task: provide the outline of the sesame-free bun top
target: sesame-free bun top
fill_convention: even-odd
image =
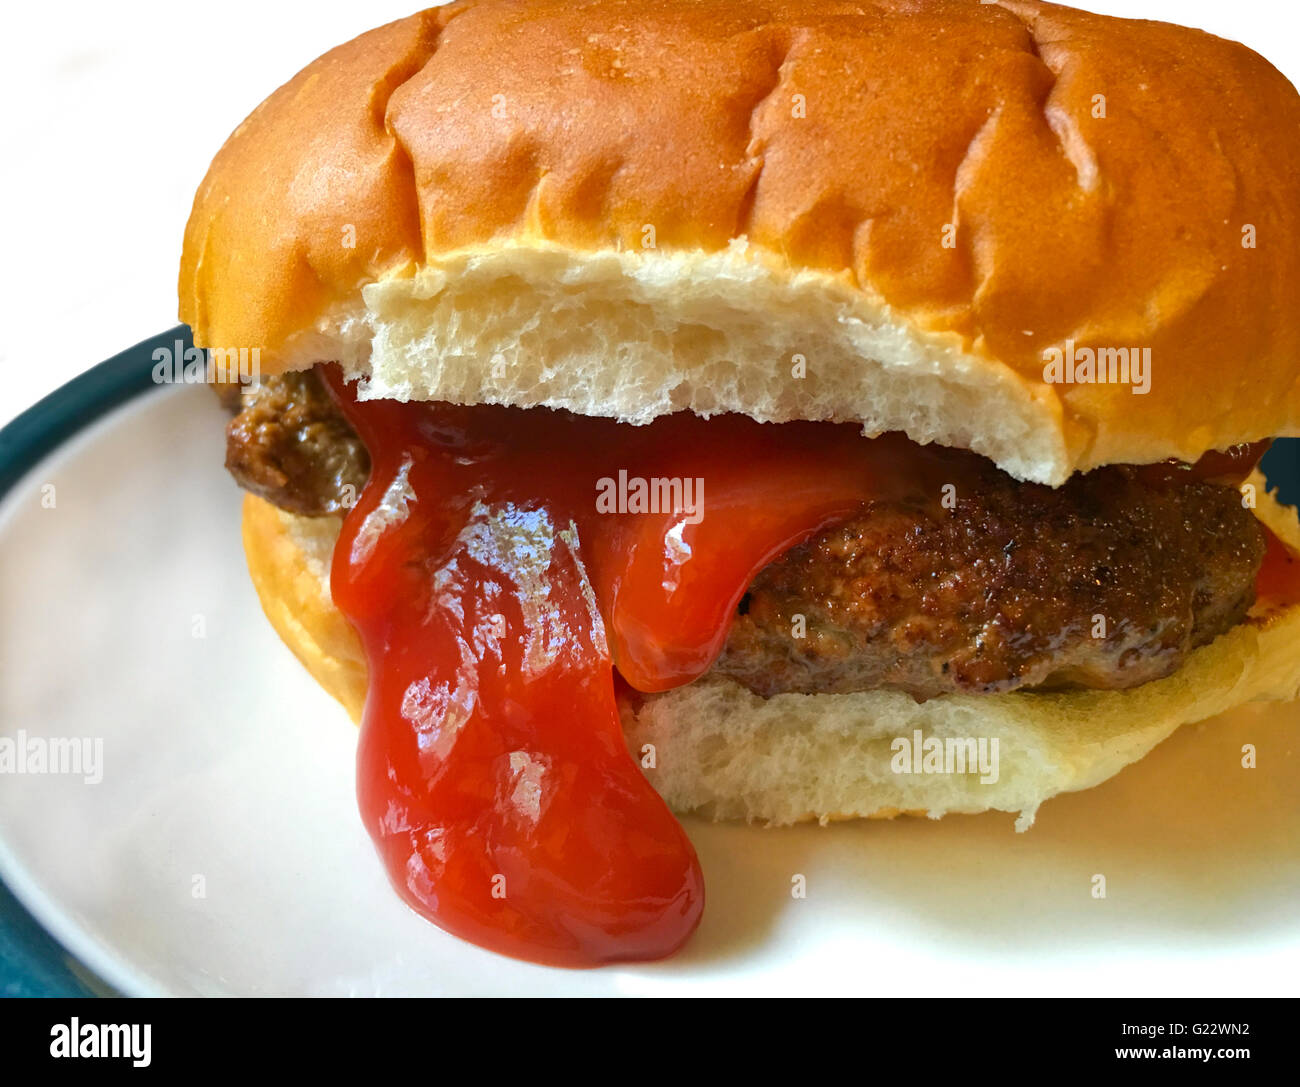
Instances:
[[[1197,456],[1239,442],[1300,431],[1300,98],[1285,77],[1247,47],[1169,24],[1108,18],[1027,0],[469,0],[388,24],[326,54],[274,93],[229,137],[199,189],[186,233],[179,284],[181,315],[204,347],[258,348],[264,374],[337,358],[375,396],[552,406],[639,423],[674,410],[741,411],[760,419],[838,419],[982,452],[1017,477],[1055,484],[1092,465]],[[1045,381],[1046,360],[1073,347],[1076,365],[1100,349],[1150,350],[1149,384]]]

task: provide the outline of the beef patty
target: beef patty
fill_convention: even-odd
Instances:
[[[354,504],[369,474],[369,457],[366,449],[314,371],[309,370],[267,378],[243,387],[237,413],[227,427],[226,467],[243,488],[290,512],[311,517],[341,513]]]
[[[938,493],[903,501],[867,503],[858,514],[794,548],[760,572],[745,597],[715,670],[766,696],[784,692],[825,693],[894,688],[922,699],[949,692],[997,692],[1023,687],[1128,688],[1172,673],[1189,652],[1241,622],[1254,600],[1254,584],[1265,550],[1265,533],[1235,488],[1121,465],[1077,475],[1059,489],[1016,481],[982,458],[951,450],[959,486],[946,504]],[[369,473],[367,452],[313,371],[266,379],[243,394],[241,409],[228,427],[227,466],[241,485],[291,512],[313,516],[340,513],[351,505]]]
[[[785,691],[824,693],[897,687],[921,699],[948,692],[998,692],[1020,687],[1128,688],[1172,673],[1187,654],[1240,622],[1254,600],[1254,584],[1265,550],[1265,533],[1233,487],[1191,481],[1153,487],[1134,467],[1109,467],[1074,477],[1059,489],[1017,482],[986,462],[975,488],[958,492],[951,510],[936,500],[908,504],[870,503],[860,514],[792,550],[762,571],[751,585],[716,669],[765,696]]]

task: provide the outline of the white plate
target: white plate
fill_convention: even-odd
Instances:
[[[265,622],[246,576],[239,539],[237,489],[223,471],[222,413],[207,389],[176,386],[145,394],[88,428],[31,473],[0,505],[0,734],[103,739],[103,781],[94,785],[69,776],[0,774],[0,878],[69,949],[108,981],[128,993],[217,994],[1294,994],[1300,991],[1300,708],[1259,705],[1184,731],[1100,789],[1049,802],[1028,834],[1016,835],[1007,814],[770,830],[687,821],[709,886],[705,921],[684,953],[666,963],[569,972],[514,962],[448,937],[407,910],[392,891],[359,821],[353,798],[354,730],[343,711],[309,678]],[[1241,744],[1257,745],[1259,769],[1241,768]],[[790,897],[795,873],[807,877],[807,899]],[[1095,874],[1106,876],[1107,898],[1092,897]],[[42,508],[42,486],[53,483],[56,507]]]

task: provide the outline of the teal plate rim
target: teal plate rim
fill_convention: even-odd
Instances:
[[[0,429],[0,500],[4,499],[40,462],[89,425],[147,390],[157,388],[153,375],[155,349],[173,349],[178,340],[186,350],[193,344],[188,326],[178,326],[142,342],[89,369],[51,393]],[[68,952],[37,920],[4,883],[0,881],[0,997],[64,997],[119,995],[116,990]]]

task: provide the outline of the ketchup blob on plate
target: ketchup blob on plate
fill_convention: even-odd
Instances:
[[[786,549],[916,474],[902,438],[863,439],[855,426],[810,423],[764,424],[743,417],[676,415],[639,427],[548,410],[359,400],[331,366],[326,379],[372,457],[372,473],[336,544],[331,583],[334,600],[360,633],[370,666],[370,685],[358,749],[358,796],[364,821],[399,892],[412,907],[447,931],[504,954],[567,967],[664,957],[681,948],[699,922],[705,897],[702,876],[690,841],[626,749],[615,696],[615,668],[632,688],[651,693],[687,683],[706,671],[723,646],[736,605],[756,573]]]

